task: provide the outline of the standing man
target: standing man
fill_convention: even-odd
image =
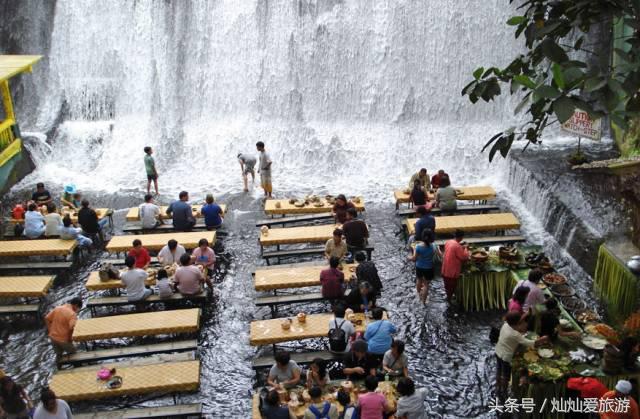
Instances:
[[[470,254],[467,245],[462,243],[464,232],[459,229],[455,231],[455,238],[446,242],[444,248],[444,253],[441,271],[445,287],[448,302],[451,303],[453,295],[456,289],[457,281],[460,275],[462,264],[470,258]]]
[[[190,231],[195,226],[196,222],[191,205],[187,203],[189,196],[187,191],[181,191],[179,194],[179,200],[170,204],[166,211],[166,215],[172,216],[173,224],[173,228],[178,231]]]
[[[147,195],[150,191],[151,182],[153,181],[155,189],[155,194],[158,195],[158,175],[157,170],[155,166],[155,162],[152,156],[153,152],[152,148],[148,146],[144,147],[145,154],[144,159],[145,168],[147,176]]]
[[[72,342],[72,334],[77,321],[77,314],[82,307],[83,303],[79,297],[75,297],[66,304],[57,307],[48,313],[45,318],[45,322],[48,330],[49,337],[58,361],[65,352],[71,354],[76,352],[76,349]]]
[[[251,174],[252,179],[252,183],[255,183],[255,168],[256,160],[254,156],[246,155],[240,152],[237,156],[241,168],[244,185],[243,192],[248,192],[248,175]]]
[[[257,150],[260,152],[259,159],[259,167],[258,171],[261,176],[261,185],[264,190],[265,194],[265,198],[272,198],[272,186],[271,169],[272,161],[269,154],[265,150],[265,146],[263,142],[260,141],[256,143]]]

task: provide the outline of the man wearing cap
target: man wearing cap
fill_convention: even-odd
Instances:
[[[604,394],[600,399],[599,409],[600,419],[636,419],[640,418],[640,413],[637,402],[630,396],[633,388],[632,384],[627,380],[619,380],[614,389]]]
[[[257,161],[255,157],[247,154],[238,153],[237,157],[241,168],[244,185],[244,192],[248,192],[248,175],[251,174],[252,179],[252,183],[255,183],[255,166]]]

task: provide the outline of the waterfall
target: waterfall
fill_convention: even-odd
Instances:
[[[445,1],[367,0],[226,1],[196,0],[187,2],[59,0],[55,3],[46,71],[35,72],[36,82],[46,85],[38,106],[39,119],[27,130],[49,132],[62,110],[61,126],[49,139],[55,151],[38,159],[38,169],[25,183],[44,177],[75,182],[80,188],[110,192],[138,187],[143,180],[142,147],[154,146],[165,191],[179,189],[186,183],[220,192],[237,186],[236,152],[253,151],[255,142],[262,139],[275,157],[274,177],[277,189],[343,188],[346,177],[353,192],[373,192],[394,187],[419,165],[434,170],[442,167],[457,175],[456,182],[471,182],[483,176],[489,164],[478,153],[485,139],[507,124],[511,114],[509,99],[487,106],[473,106],[459,93],[477,64],[503,65],[520,49],[505,21],[512,13],[502,0]]]

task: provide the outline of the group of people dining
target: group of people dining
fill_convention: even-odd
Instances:
[[[322,358],[313,359],[306,372],[293,360],[289,352],[276,352],[275,361],[268,374],[267,383],[269,390],[262,402],[261,411],[264,419],[295,418],[294,413],[286,406],[281,405],[278,391],[291,389],[300,386],[306,387],[311,399],[304,416],[309,419],[322,418],[361,418],[381,419],[394,412],[397,417],[416,419],[426,418],[423,403],[427,392],[422,389],[416,389],[413,381],[410,377],[404,341],[392,338],[398,329],[384,317],[384,311],[380,308],[373,308],[371,312],[372,321],[367,325],[364,333],[357,333],[354,324],[348,319],[349,313],[343,304],[336,304],[333,309],[334,317],[329,323],[329,343],[331,351],[341,360],[332,371]],[[335,400],[343,406],[339,409],[337,404],[323,400],[322,395],[325,393],[333,378],[344,377],[352,381],[363,381],[365,392],[358,395],[356,403],[352,403],[350,394],[341,389]],[[379,381],[391,379],[397,380],[397,389],[400,397],[394,410],[383,394],[376,392]]]
[[[170,298],[174,292],[179,292],[183,295],[188,296],[198,295],[203,291],[204,283],[212,290],[211,277],[214,271],[216,260],[216,256],[207,239],[199,239],[198,247],[189,254],[176,240],[172,239],[158,252],[158,260],[161,266],[175,266],[175,272],[171,278],[167,269],[159,269],[155,272],[159,298]],[[144,300],[154,293],[153,289],[146,285],[149,275],[147,269],[151,262],[151,257],[140,239],[135,239],[125,259],[126,270],[120,272],[119,277],[126,289],[127,300],[132,302]]]
[[[178,196],[178,200],[171,203],[166,210],[165,214],[161,214],[161,208],[155,203],[154,196],[150,194],[145,195],[144,202],[139,207],[139,217],[141,221],[142,228],[146,230],[152,230],[164,224],[164,216],[171,217],[174,230],[181,231],[191,231],[195,226],[197,221],[192,206],[189,202],[189,195],[188,191],[181,191]],[[216,203],[213,194],[207,194],[204,203],[199,211],[204,220],[204,223],[207,230],[213,230],[221,227],[224,219],[224,212],[221,206]]]
[[[79,246],[86,247],[91,246],[96,238],[102,238],[102,232],[108,222],[107,214],[98,214],[87,199],[83,198],[81,193],[77,191],[74,185],[66,185],[62,196],[60,200],[63,205],[61,209],[53,202],[53,198],[43,183],[38,183],[30,201],[16,204],[12,210],[12,218],[15,223],[14,232],[16,236],[24,236],[30,239],[35,239],[43,237],[58,237],[64,240],[76,240]],[[78,227],[71,217],[72,212],[77,221]]]
[[[426,168],[422,168],[412,176],[409,182],[409,201],[415,207],[419,207],[424,206],[430,208],[434,207],[439,208],[443,211],[455,211],[457,208],[457,192],[451,185],[451,181],[449,176],[444,170],[440,169],[435,175],[430,178]],[[434,194],[433,203],[428,194]]]

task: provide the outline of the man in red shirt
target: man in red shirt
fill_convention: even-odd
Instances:
[[[441,169],[432,177],[431,182],[431,186],[433,189],[437,189],[440,187],[440,183],[443,177],[448,177],[449,175],[443,170]]]
[[[447,301],[450,303],[456,288],[458,278],[460,276],[462,264],[470,258],[470,254],[467,245],[461,243],[464,236],[464,232],[458,229],[455,233],[455,239],[449,240],[445,243],[443,260],[442,264],[441,273],[444,283],[447,296]]]
[[[609,391],[600,398],[599,409],[599,414],[601,419],[636,419],[640,418],[639,408],[637,403],[630,395],[633,388],[631,383],[626,380],[619,380],[616,385],[614,390]]]
[[[322,297],[328,299],[333,300],[338,299],[342,299],[344,295],[343,285],[344,283],[344,273],[338,269],[341,260],[337,257],[331,257],[329,261],[330,267],[321,271],[320,276],[320,280],[322,287]]]
[[[48,313],[45,317],[45,322],[48,330],[48,334],[58,360],[64,353],[75,353],[76,349],[72,342],[72,336],[75,325],[77,321],[77,314],[82,307],[83,303],[79,297],[75,297],[66,304],[57,307]]]
[[[135,239],[132,244],[133,244],[133,248],[127,254],[135,258],[134,268],[145,269],[150,265],[151,259],[147,250],[142,245],[141,240]]]

